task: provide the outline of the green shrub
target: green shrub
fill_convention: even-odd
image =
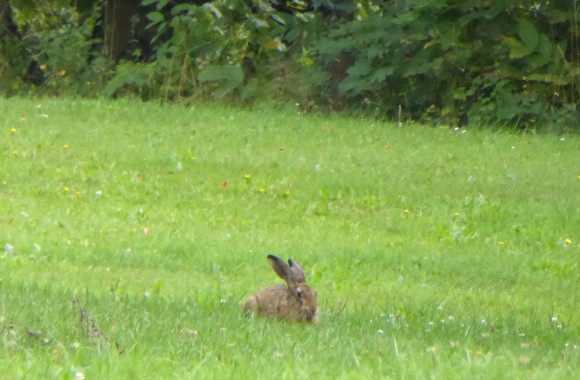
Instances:
[[[578,22],[573,13],[567,12],[570,5],[555,3],[534,4],[524,1],[498,1],[484,5],[481,1],[411,0],[398,2],[384,1],[375,4],[368,2],[359,11],[356,19],[343,23],[315,44],[323,65],[328,65],[346,52],[354,62],[348,69],[346,78],[339,83],[337,96],[350,99],[351,104],[360,104],[376,112],[394,117],[401,106],[409,118],[437,123],[461,123],[467,120],[478,123],[501,122],[526,122],[545,121],[549,110],[561,109],[561,118],[575,115],[578,92],[580,66],[577,55],[578,29]]]
[[[438,125],[495,124],[528,128],[545,125],[558,129],[576,128],[580,123],[577,103],[580,96],[580,25],[576,1],[557,0],[540,3],[530,1],[432,0],[368,0],[312,1],[218,0],[194,3],[178,0],[142,0],[139,7],[134,2],[122,19],[132,24],[129,39],[138,37],[147,41],[126,40],[115,46],[111,34],[117,24],[107,19],[109,3],[92,0],[76,2],[61,0],[52,4],[11,1],[20,36],[5,34],[0,41],[0,82],[4,94],[40,92],[54,94],[104,95],[108,97],[137,96],[145,99],[160,98],[171,101],[208,98],[247,103],[275,100],[323,110],[347,109],[382,118],[396,118]],[[34,87],[30,71],[34,67],[41,71],[42,85]]]
[[[38,3],[32,4],[24,2],[21,7],[14,7],[14,21],[20,32],[18,36],[12,34],[0,41],[0,62],[4,61],[4,68],[9,63],[8,69],[4,71],[2,82],[4,88],[30,93],[39,92],[51,94],[77,94],[91,96],[99,85],[106,66],[104,59],[93,51],[93,45],[96,41],[91,37],[97,21],[98,7],[83,16],[75,7],[65,6],[66,1],[59,4]],[[26,81],[30,79],[29,69],[31,60],[37,61],[42,79],[41,87],[33,87]],[[9,93],[17,91],[6,91]]]
[[[155,6],[155,10],[148,14],[149,23],[148,28],[156,29],[155,44],[155,57],[148,83],[152,94],[168,99],[212,96],[219,99],[233,95],[244,100],[254,99],[259,94],[257,81],[263,83],[274,76],[279,65],[277,63],[286,59],[290,45],[301,36],[300,25],[306,25],[306,21],[275,11],[268,3],[256,2],[259,12],[254,12],[245,3],[229,0],[213,1],[201,5],[191,4],[178,4],[168,9],[168,1],[158,0],[145,0],[142,5]],[[124,80],[129,88],[133,87],[136,81],[142,84],[143,70],[132,70],[134,62],[122,62],[118,65],[113,85],[108,86],[107,95],[120,88]]]

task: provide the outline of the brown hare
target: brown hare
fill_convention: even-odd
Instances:
[[[268,260],[272,266],[276,274],[286,282],[286,285],[278,284],[263,289],[254,296],[249,297],[243,307],[244,315],[249,316],[255,313],[260,316],[296,321],[314,323],[318,322],[317,307],[317,291],[306,285],[304,271],[299,264],[291,259],[288,260],[288,264],[274,255],[268,255]]]

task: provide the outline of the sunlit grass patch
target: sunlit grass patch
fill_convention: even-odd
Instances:
[[[572,377],[578,374],[580,334],[577,318],[579,268],[580,183],[577,178],[579,139],[575,136],[514,135],[466,129],[465,133],[410,125],[401,128],[373,121],[315,117],[274,110],[251,111],[208,105],[187,108],[123,101],[42,100],[4,99],[0,101],[0,302],[1,373],[17,378],[138,378],[146,374],[153,378],[245,377],[250,378],[407,378]],[[265,261],[268,253],[297,259],[305,266],[309,283],[319,291],[320,324],[311,326],[241,316],[241,303],[258,288],[280,282]],[[85,324],[90,319],[107,338],[97,345]]]

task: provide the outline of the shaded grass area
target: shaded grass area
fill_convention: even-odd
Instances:
[[[578,316],[580,196],[579,139],[575,136],[527,135],[471,130],[456,131],[415,126],[396,127],[372,121],[297,115],[287,110],[243,110],[207,105],[188,108],[123,101],[101,101],[0,99],[0,245],[0,324],[3,352],[0,371],[10,377],[72,378],[76,376],[122,378],[188,378],[225,376],[271,378],[337,377],[342,378],[488,378],[492,376],[564,378],[578,374],[580,335]],[[300,260],[310,282],[318,290],[322,321],[317,327],[241,317],[240,302],[260,288],[278,281],[264,258],[270,252]],[[79,306],[72,303],[74,294],[106,337],[97,343],[83,327]]]

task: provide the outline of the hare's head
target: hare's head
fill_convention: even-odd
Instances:
[[[286,282],[288,292],[287,297],[291,297],[289,303],[293,305],[295,309],[292,313],[296,319],[301,319],[310,322],[316,322],[317,318],[317,292],[306,284],[304,272],[301,266],[290,258],[287,265],[284,261],[273,255],[268,255],[268,260],[272,266],[277,275]]]

